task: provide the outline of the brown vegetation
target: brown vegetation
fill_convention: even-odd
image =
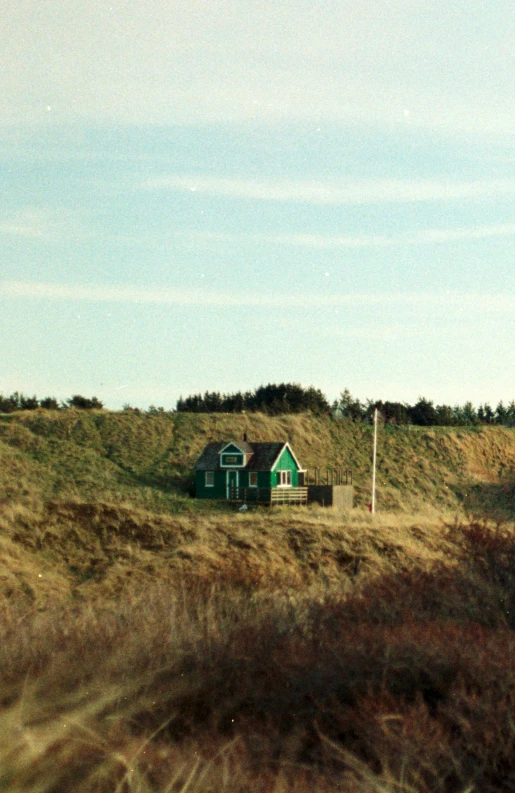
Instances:
[[[414,521],[412,516],[380,515],[374,520],[364,512],[339,517],[322,508],[277,508],[241,514],[217,510],[211,514],[157,515],[128,505],[50,501],[36,511],[18,505],[6,507],[0,513],[0,592],[9,598],[42,607],[56,600],[81,599],[114,600],[124,592],[132,592],[159,582],[168,582],[173,586],[184,580],[239,582],[249,588],[303,588],[325,584],[346,586],[348,582],[384,572],[429,568],[435,561],[444,560],[448,543],[443,536],[441,523],[430,510]]]
[[[233,584],[184,580],[180,588],[161,583],[144,593],[125,594],[117,603],[71,602],[45,610],[4,607],[1,622],[0,662],[2,691],[0,742],[1,789],[13,791],[203,791],[421,791],[510,790],[515,778],[514,663],[515,541],[511,531],[500,535],[482,523],[447,526],[446,540],[454,549],[454,568],[441,562],[422,574],[413,568],[400,575],[383,574],[345,591],[335,586],[300,589],[248,588],[247,570],[235,567]]]
[[[134,416],[134,426],[115,414],[41,416],[35,411],[0,424],[2,475],[0,490],[0,790],[15,793],[247,793],[414,793],[512,790],[515,786],[515,537],[512,523],[454,516],[461,495],[489,515],[507,515],[513,508],[510,473],[513,452],[511,431],[398,433],[384,434],[381,461],[382,503],[396,503],[400,510],[371,517],[362,508],[342,516],[320,508],[278,508],[238,514],[223,506],[196,505],[177,489],[186,474],[185,465],[208,438],[228,435],[227,416],[190,417]],[[322,464],[324,448],[331,464],[347,461],[355,448],[356,469],[365,465],[369,438],[323,421],[302,416],[277,419],[237,416],[231,436],[248,427],[256,438],[284,431],[308,465]],[[166,466],[175,471],[173,486],[165,481]],[[412,481],[412,498],[402,489]]]

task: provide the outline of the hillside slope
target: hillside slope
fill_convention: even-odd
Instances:
[[[364,507],[369,500],[371,427],[335,422],[306,415],[271,418],[260,415],[147,415],[128,412],[35,411],[2,416],[0,422],[0,592],[41,606],[54,598],[85,597],[116,598],[123,589],[137,589],[149,582],[202,578],[215,581],[228,577],[244,585],[289,586],[295,589],[330,581],[341,584],[386,569],[426,568],[447,554],[440,516],[450,519],[464,508],[488,518],[512,520],[514,505],[515,431],[493,427],[476,431],[387,427],[380,430],[378,457],[378,516],[372,521]],[[207,441],[242,437],[244,432],[253,440],[289,439],[305,467],[352,466],[358,507],[351,516],[339,516],[321,508],[277,509],[237,515],[228,505],[196,501],[187,494],[191,484],[191,466]]]
[[[515,542],[513,514],[514,431],[499,429],[461,430],[381,428],[379,442],[379,513],[368,514],[372,427],[307,417],[156,415],[70,411],[59,413],[32,412],[0,418],[0,789],[20,793],[126,791],[130,792],[257,793],[391,793],[481,791],[496,793],[509,789],[515,774],[514,688]],[[241,437],[245,431],[251,440],[289,439],[306,467],[353,466],[359,507],[342,514],[319,506],[263,508],[241,513],[222,503],[197,502],[188,495],[193,461],[207,440]],[[465,518],[465,511],[510,521],[504,525]]]
[[[268,417],[258,414],[169,414],[147,415],[134,412],[82,411],[69,410],[65,412],[28,411],[0,417],[0,500],[4,502],[58,499],[104,500],[119,503],[125,500],[158,511],[173,511],[198,508],[187,496],[192,486],[191,467],[207,441],[242,438],[245,431],[250,441],[289,440],[305,468],[348,467],[353,469],[358,505],[369,501],[372,431],[369,425],[345,423],[307,415]],[[454,429],[386,426],[380,430],[378,449],[378,508],[412,510],[423,504],[455,509],[464,504],[470,510],[507,518],[512,517],[513,501],[512,482],[515,469],[515,429],[492,427]]]

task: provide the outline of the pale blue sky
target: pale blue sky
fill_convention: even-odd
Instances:
[[[514,6],[507,2],[329,2],[149,2],[0,2],[0,339],[0,392],[96,395],[114,409],[124,404],[173,406],[180,395],[207,390],[245,390],[276,380],[319,386],[331,399],[347,386],[357,396],[413,402],[421,393],[439,403],[514,399],[515,307],[515,119]]]

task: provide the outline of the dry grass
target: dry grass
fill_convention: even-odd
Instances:
[[[347,515],[338,515],[322,508],[277,508],[241,514],[217,510],[210,514],[157,515],[128,504],[117,504],[49,501],[40,504],[38,510],[12,504],[0,510],[0,590],[5,596],[41,606],[56,600],[101,598],[105,601],[118,598],[123,591],[133,592],[161,581],[179,581],[184,578],[220,582],[226,579],[234,585],[237,578],[242,588],[285,589],[292,591],[329,584],[346,587],[383,573],[414,569],[427,569],[450,553],[441,521],[431,509],[417,515],[380,514],[373,520],[367,513],[356,510]]]
[[[354,464],[359,504],[367,500],[371,429],[301,416],[270,419],[262,416],[139,416],[100,412],[55,414],[36,412],[0,419],[0,757],[0,790],[15,793],[248,793],[434,793],[496,793],[515,789],[515,672],[513,660],[515,619],[515,544],[512,524],[464,519],[464,506],[486,515],[513,516],[514,433],[508,430],[462,431],[384,429],[379,453],[379,514],[373,518],[361,507],[344,516],[319,508],[277,508],[238,514],[221,505],[197,504],[185,495],[188,468],[206,441],[247,433],[257,440],[288,437],[307,466]]]
[[[59,793],[63,791],[228,791],[374,791],[509,791],[515,781],[514,642],[510,617],[515,599],[515,543],[511,529],[500,535],[484,524],[447,526],[459,558],[459,574],[449,575],[449,568],[439,564],[420,578],[414,570],[399,576],[379,576],[349,593],[331,585],[291,595],[267,589],[242,589],[237,574],[234,587],[193,580],[176,589],[162,583],[140,594],[125,595],[116,603],[72,603],[44,611],[6,606],[0,621],[0,789],[28,793]]]
[[[207,441],[242,437],[244,432],[253,440],[289,439],[303,464],[308,467],[353,467],[358,505],[365,505],[370,499],[371,426],[302,415],[267,417],[260,414],[166,414],[150,415],[122,412],[69,410],[65,412],[29,411],[0,417],[0,459],[4,473],[0,486],[0,501],[40,497],[67,500],[130,502],[155,512],[173,512],[202,509],[185,496],[192,486],[191,467]],[[411,513],[431,505],[441,511],[457,509],[464,505],[470,511],[510,520],[512,514],[513,474],[515,467],[515,430],[503,428],[434,428],[386,426],[380,430],[378,454],[378,508]]]

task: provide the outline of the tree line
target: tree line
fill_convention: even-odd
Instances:
[[[331,406],[322,392],[314,387],[304,388],[298,384],[290,383],[262,385],[254,391],[238,392],[231,394],[222,394],[218,392],[207,392],[203,395],[198,394],[179,399],[176,406],[177,412],[191,412],[202,413],[223,412],[227,413],[260,412],[270,415],[276,415],[292,413],[311,412],[315,414],[331,414]]]
[[[489,403],[480,404],[477,408],[469,401],[462,405],[435,405],[433,401],[420,397],[415,404],[377,400],[367,400],[363,402],[353,397],[347,388],[332,405],[331,412],[334,418],[353,421],[371,421],[375,410],[378,409],[382,420],[389,424],[428,426],[461,426],[490,425],[515,426],[515,400],[506,405],[501,400],[494,409]]]
[[[319,415],[328,415],[338,420],[369,423],[372,419],[375,409],[379,410],[382,420],[390,424],[428,426],[469,426],[485,424],[515,426],[515,400],[506,405],[501,400],[494,409],[487,402],[476,407],[469,401],[462,405],[435,405],[433,401],[421,396],[415,404],[368,399],[364,402],[352,396],[348,388],[341,392],[340,397],[331,404],[320,390],[310,387],[306,389],[298,384],[286,384],[261,386],[254,391],[225,394],[218,392],[207,392],[178,399],[176,408],[178,412],[208,413],[219,412],[229,413],[260,412],[270,415],[276,415],[309,411]]]
[[[75,395],[68,399],[60,401],[53,397],[46,397],[39,400],[35,395],[29,397],[17,391],[8,396],[4,396],[0,393],[0,413],[10,413],[22,410],[34,410],[39,408],[51,410],[65,410],[70,408],[89,409],[103,409],[103,404],[98,398],[94,396],[90,398],[79,395]]]
[[[368,399],[363,402],[356,398],[346,388],[331,405],[325,395],[313,386],[306,388],[297,383],[265,384],[252,391],[230,393],[206,392],[179,398],[176,404],[175,412],[206,413],[230,413],[259,412],[269,415],[278,415],[310,412],[316,415],[326,415],[336,420],[368,423],[372,421],[375,408],[379,410],[382,421],[392,425],[453,426],[496,425],[515,427],[515,401],[504,404],[501,400],[494,409],[489,403],[480,404],[477,408],[469,401],[462,405],[437,404],[421,396],[415,404]],[[103,403],[98,398],[75,395],[61,402],[54,397],[39,399],[35,396],[30,397],[16,391],[9,396],[0,395],[0,413],[37,409],[62,410],[73,408],[84,409],[103,409]],[[152,415],[164,413],[164,408],[152,405],[145,411],[124,404],[124,410]]]

